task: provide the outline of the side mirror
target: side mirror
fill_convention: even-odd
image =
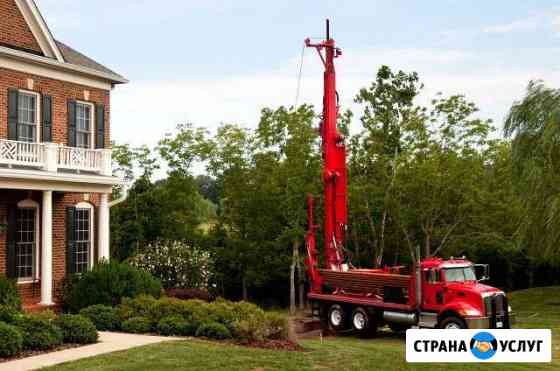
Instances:
[[[477,279],[479,282],[484,281],[486,281],[490,279],[489,272],[489,265],[487,264],[475,264],[474,266]]]

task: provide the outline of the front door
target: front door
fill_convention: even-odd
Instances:
[[[422,286],[423,290],[422,297],[423,295],[423,309],[430,311],[438,311],[444,303],[445,299],[445,286],[441,279],[440,269],[435,268],[423,270],[423,282]]]

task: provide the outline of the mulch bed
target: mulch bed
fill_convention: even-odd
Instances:
[[[66,344],[44,351],[24,351],[17,355],[13,357],[7,358],[0,358],[0,364],[7,362],[21,359],[39,355],[51,353],[64,350],[76,348],[86,346],[82,344]],[[92,344],[87,344],[90,345]]]

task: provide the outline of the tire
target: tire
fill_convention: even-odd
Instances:
[[[361,307],[357,307],[352,313],[350,319],[353,331],[358,335],[364,337],[370,337],[375,335],[377,330],[377,324],[374,316],[370,315],[365,309]]]
[[[467,327],[464,321],[460,318],[454,316],[450,316],[445,318],[441,322],[439,326],[442,329],[467,329]]]
[[[347,314],[345,310],[341,306],[337,304],[333,304],[328,310],[327,321],[330,329],[336,332],[343,331],[347,329]]]

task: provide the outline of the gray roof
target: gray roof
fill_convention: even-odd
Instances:
[[[55,41],[63,56],[64,60],[68,63],[87,68],[100,72],[107,74],[113,75],[120,79],[124,79],[124,77],[115,72],[108,68],[102,65],[90,58],[59,41],[55,39]]]

